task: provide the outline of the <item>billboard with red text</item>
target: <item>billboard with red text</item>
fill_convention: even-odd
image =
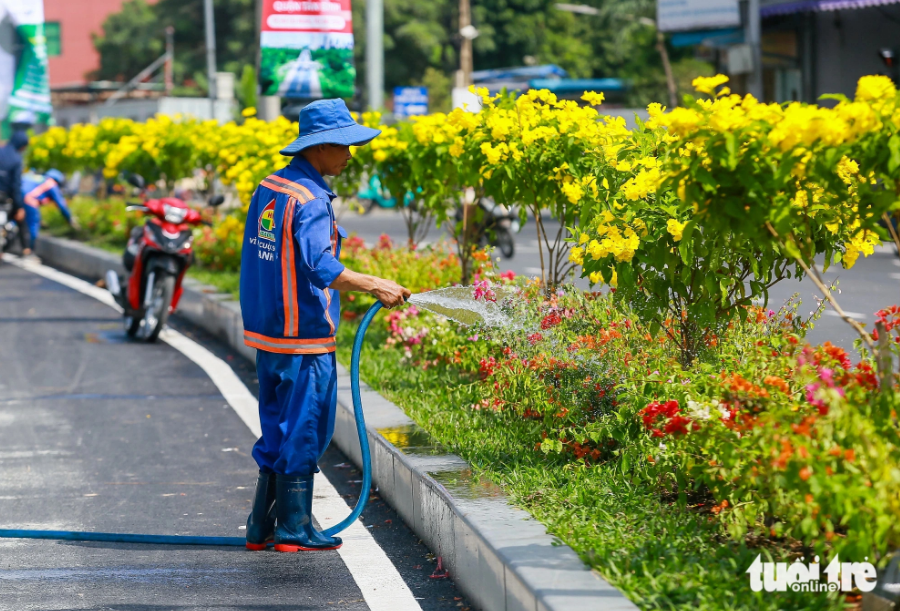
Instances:
[[[342,97],[353,97],[356,72],[353,59],[354,44],[350,0],[263,0],[261,39],[260,83],[263,95],[278,95],[286,98],[311,99]]]

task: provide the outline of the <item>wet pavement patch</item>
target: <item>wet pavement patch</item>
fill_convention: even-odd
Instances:
[[[93,332],[84,333],[84,340],[89,343],[102,344],[120,344],[127,343],[131,341],[119,325],[116,325],[118,330],[112,330]]]
[[[417,424],[411,424],[398,427],[381,428],[376,431],[395,447],[406,454],[415,455],[427,455],[431,456],[448,454],[449,450],[444,446],[433,439],[430,434]]]
[[[470,468],[458,471],[449,471],[431,472],[427,474],[447,490],[453,497],[461,499],[475,500],[501,498],[505,495],[501,487],[486,478],[474,476]]]

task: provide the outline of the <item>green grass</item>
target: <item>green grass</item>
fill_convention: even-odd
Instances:
[[[198,267],[193,267],[188,270],[188,276],[202,283],[213,286],[223,293],[229,293],[235,300],[239,300],[239,285],[240,273],[228,271],[214,271],[208,270]]]
[[[841,609],[844,601],[827,595],[788,592],[773,594],[752,592],[745,571],[761,551],[730,540],[717,520],[665,500],[647,485],[630,481],[614,461],[588,468],[533,450],[539,440],[540,424],[506,413],[468,408],[477,398],[475,384],[442,367],[424,370],[401,363],[399,350],[381,348],[384,339],[375,328],[369,334],[361,360],[361,376],[369,384],[399,406],[438,441],[467,460],[477,474],[501,486],[512,502],[529,512],[642,609],[694,609],[698,611],[802,609]],[[344,324],[338,329],[339,359],[348,366],[355,326]]]

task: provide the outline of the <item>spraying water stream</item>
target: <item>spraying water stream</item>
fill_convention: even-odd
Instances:
[[[487,326],[495,326],[508,327],[511,323],[507,315],[502,311],[500,302],[513,295],[498,287],[493,288],[496,301],[491,301],[475,298],[473,287],[450,287],[412,295],[408,301],[420,308],[445,317],[466,326],[472,326],[476,324],[483,324]]]

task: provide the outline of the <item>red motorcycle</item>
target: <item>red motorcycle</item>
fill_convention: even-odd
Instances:
[[[143,201],[139,203],[129,202],[126,210],[147,213],[149,217],[143,226],[135,227],[132,231],[122,260],[129,277],[122,283],[115,270],[108,270],[106,280],[108,289],[124,311],[124,324],[128,336],[154,343],[164,327],[170,314],[175,311],[182,293],[182,281],[193,260],[193,226],[210,223],[203,220],[199,212],[188,207],[184,201],[173,197],[147,200],[144,179],[138,175],[130,175],[127,181],[140,190]],[[215,207],[223,203],[225,197],[218,195],[209,199],[209,205]]]

